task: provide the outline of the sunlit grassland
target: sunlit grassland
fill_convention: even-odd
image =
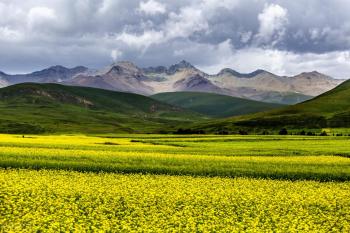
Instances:
[[[350,180],[350,146],[348,137],[311,137],[289,136],[178,136],[170,135],[140,135],[86,136],[81,135],[65,136],[41,136],[23,137],[19,135],[0,135],[0,166],[4,168],[56,169],[97,172],[107,172],[156,174],[208,176],[269,178],[274,179],[336,181],[345,181]]]

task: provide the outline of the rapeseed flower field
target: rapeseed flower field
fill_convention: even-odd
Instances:
[[[129,175],[98,173],[85,173],[62,171],[54,171],[6,170],[2,169],[0,173],[1,187],[0,221],[1,231],[63,232],[72,231],[84,232],[97,231],[117,231],[180,232],[239,232],[243,231],[258,232],[350,232],[350,182],[336,183],[332,182],[322,183],[314,181],[282,181],[244,178],[215,178],[180,176],[154,175]]]
[[[327,137],[231,136],[118,135],[90,136],[78,135],[54,136],[0,135],[0,232],[264,232],[350,232],[350,146],[348,137]]]

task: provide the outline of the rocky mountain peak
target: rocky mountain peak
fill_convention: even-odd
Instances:
[[[180,70],[185,69],[196,69],[192,64],[184,60],[180,61],[179,63],[172,65],[168,68],[168,73],[171,74],[175,73]]]
[[[69,69],[65,67],[60,65],[54,65],[56,66],[52,66],[47,69],[50,70],[59,71],[63,70],[67,70]]]
[[[303,72],[293,77],[295,78],[304,79],[302,78],[313,79],[326,79],[333,80],[333,78],[327,75],[321,73],[317,71],[313,71],[309,72]]]
[[[137,66],[130,62],[126,61],[119,61],[121,62],[114,63],[108,67],[107,66],[106,72],[101,72],[103,73],[112,74],[132,74],[141,73],[141,71]]]
[[[175,64],[180,67],[187,68],[193,68],[193,65],[185,60],[180,61],[179,63]]]
[[[68,71],[69,69],[65,67],[58,65],[54,66],[52,66],[46,69],[45,69],[31,73],[31,75],[35,76],[50,75],[48,74],[59,73],[63,73]]]
[[[225,68],[221,70],[217,75],[220,75],[218,76],[227,74],[232,75],[238,77],[241,75],[242,75],[242,74],[232,69],[228,68]]]

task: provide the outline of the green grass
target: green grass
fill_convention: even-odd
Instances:
[[[284,107],[279,109],[253,114],[225,119],[214,120],[203,123],[201,122],[190,127],[195,128],[199,128],[207,131],[208,132],[214,132],[220,129],[225,128],[231,132],[240,128],[245,128],[250,131],[254,131],[254,129],[258,129],[261,131],[265,129],[274,131],[275,132],[283,127],[300,130],[305,129],[338,128],[350,128],[350,81],[346,81],[334,89],[315,98],[296,105]]]
[[[330,138],[318,140],[300,137],[238,137],[232,136],[228,137],[216,136],[186,137],[164,136],[123,136],[115,138],[108,137],[58,136],[39,136],[32,138],[22,138],[18,136],[8,136],[4,135],[0,144],[0,167],[9,168],[50,169],[58,169],[97,172],[142,173],[179,175],[238,177],[246,177],[297,180],[342,181],[350,180],[349,138]]]
[[[240,98],[210,93],[188,92],[170,92],[168,93],[162,93],[151,96],[154,99],[173,105],[188,109],[198,113],[212,117],[220,118],[247,114],[252,113],[260,112],[277,108],[284,106],[279,104],[266,103]]]
[[[75,133],[123,133],[158,132],[162,130],[168,130],[182,124],[187,124],[191,122],[203,120],[205,118],[199,114],[152,99],[141,95],[103,90],[93,88],[64,86],[56,84],[38,84],[24,83],[0,89],[0,132],[7,133],[62,133],[66,132]]]

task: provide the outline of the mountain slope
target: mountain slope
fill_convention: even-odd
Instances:
[[[95,74],[91,75],[82,74],[77,76],[71,80],[64,83],[66,84],[91,87],[100,88],[108,90],[120,91],[141,94],[151,94],[153,91],[152,87],[145,84],[144,81],[148,79],[143,73],[142,70],[137,67],[133,64],[129,62],[120,62],[107,67],[100,71]]]
[[[181,79],[177,81],[173,84],[173,89],[178,92],[179,91],[188,91],[205,92],[220,93],[224,92],[218,87],[211,83],[209,80],[198,74],[195,74],[197,75],[186,77],[188,78]]]
[[[0,89],[0,132],[20,133],[57,132],[103,133],[120,132],[155,132],[181,124],[204,119],[199,114],[163,103],[147,97],[135,94],[110,91],[99,89],[83,87],[65,86],[57,84],[43,84],[25,83],[11,86]]]
[[[319,129],[328,127],[333,128],[341,128],[350,127],[350,80],[343,83],[337,87],[313,99],[296,105],[290,106],[275,110],[249,115],[222,120],[212,121],[208,123],[200,124],[196,125],[195,128],[207,129],[209,131],[216,131],[222,128],[234,130],[240,127],[246,127],[250,129],[279,129],[283,127],[290,129],[315,128]]]
[[[227,117],[259,112],[269,110],[283,106],[284,105],[266,103],[260,102],[239,98],[229,96],[210,93],[186,92],[173,92],[171,93],[162,93],[151,96],[153,98],[157,100],[194,111],[199,113],[213,117]]]

